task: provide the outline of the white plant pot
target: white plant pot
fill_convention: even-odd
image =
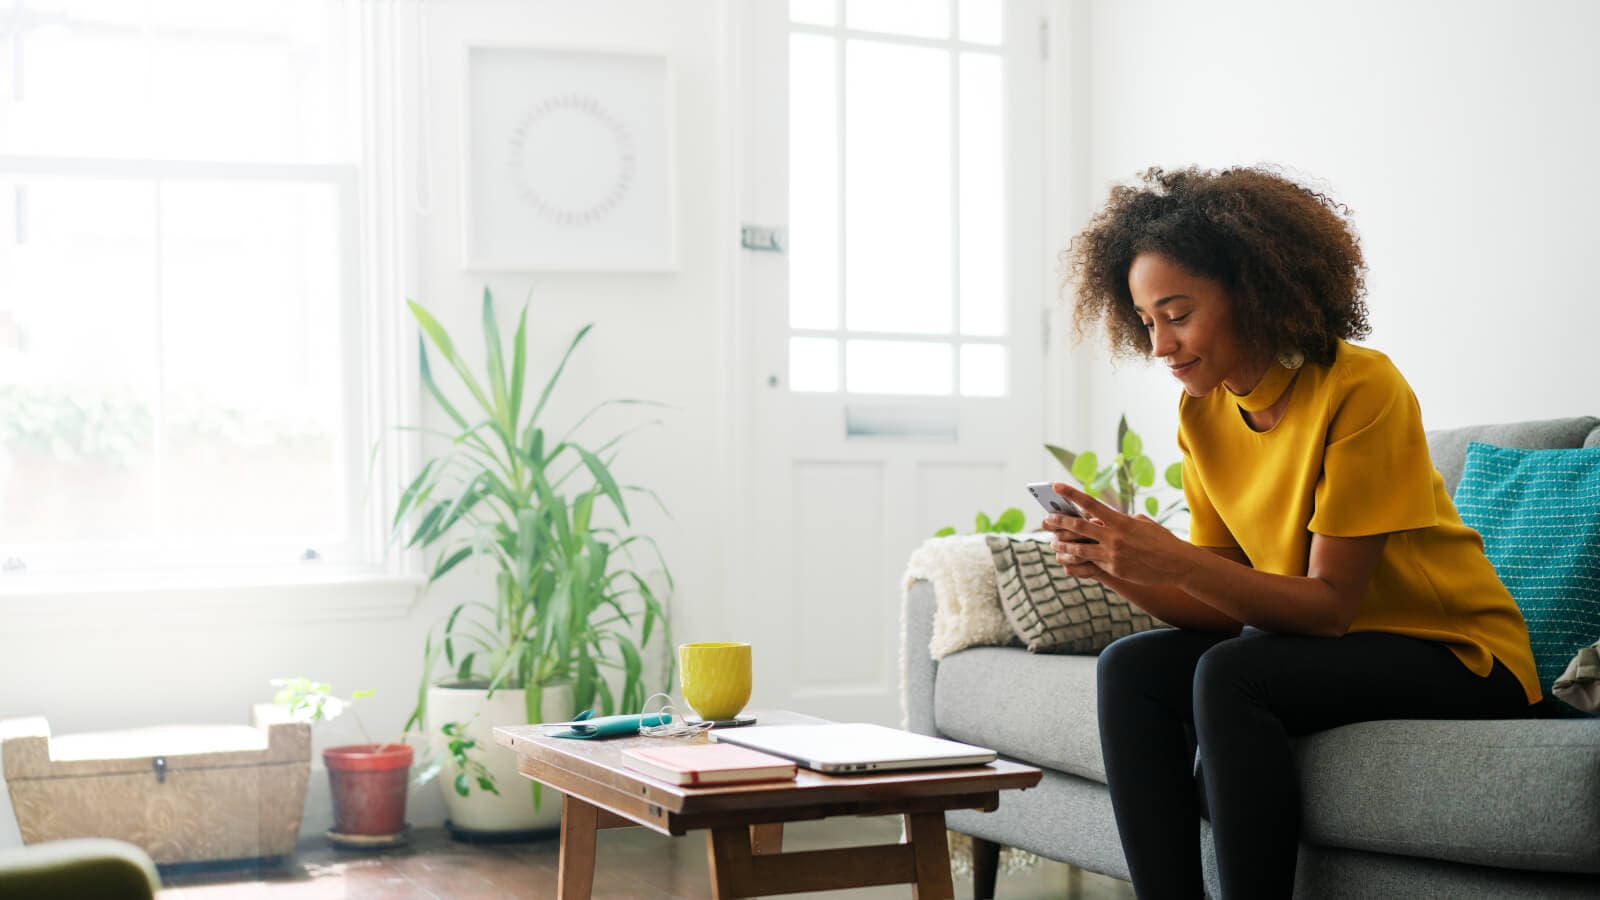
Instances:
[[[492,774],[499,791],[498,795],[480,789],[474,781],[467,797],[461,797],[453,787],[458,768],[448,757],[438,777],[452,826],[477,832],[512,832],[559,828],[562,794],[547,786],[541,789],[541,804],[536,811],[532,800],[531,781],[518,771],[516,754],[496,742],[492,733],[495,726],[522,724],[526,722],[525,691],[498,689],[491,699],[485,689],[435,686],[429,689],[425,728],[443,752],[442,724],[449,722],[465,723],[465,733],[478,742],[468,757],[480,760]],[[544,721],[550,722],[569,721],[574,714],[571,684],[544,687],[541,708]]]

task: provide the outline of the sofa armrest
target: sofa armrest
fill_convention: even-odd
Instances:
[[[934,691],[937,662],[930,655],[929,648],[932,637],[936,598],[932,583],[924,579],[913,582],[907,593],[903,613],[901,645],[902,710],[907,728],[912,731],[931,735],[936,734],[934,715]]]

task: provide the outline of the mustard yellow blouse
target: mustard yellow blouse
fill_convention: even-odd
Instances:
[[[1191,514],[1191,541],[1198,546],[1240,548],[1258,571],[1305,577],[1312,534],[1347,537],[1388,534],[1384,552],[1350,630],[1392,632],[1444,643],[1475,675],[1487,676],[1497,658],[1519,679],[1531,704],[1542,698],[1524,618],[1484,553],[1481,535],[1464,525],[1429,455],[1417,400],[1401,374],[1383,353],[1340,342],[1332,365],[1305,364],[1299,371],[1284,415],[1272,429],[1257,433],[1246,421],[1240,408],[1263,409],[1281,397],[1296,372],[1276,366],[1249,395],[1239,396],[1221,386],[1204,397],[1181,397],[1179,436],[1185,493]]]

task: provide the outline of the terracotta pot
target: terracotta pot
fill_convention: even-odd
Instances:
[[[329,748],[323,752],[333,800],[334,832],[343,835],[388,836],[404,830],[406,797],[413,747],[403,744],[364,744]]]

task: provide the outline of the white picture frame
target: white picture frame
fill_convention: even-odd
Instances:
[[[672,132],[672,75],[667,53],[655,50],[471,43],[463,51],[462,184],[463,267],[473,271],[668,272],[677,270],[676,203]]]

